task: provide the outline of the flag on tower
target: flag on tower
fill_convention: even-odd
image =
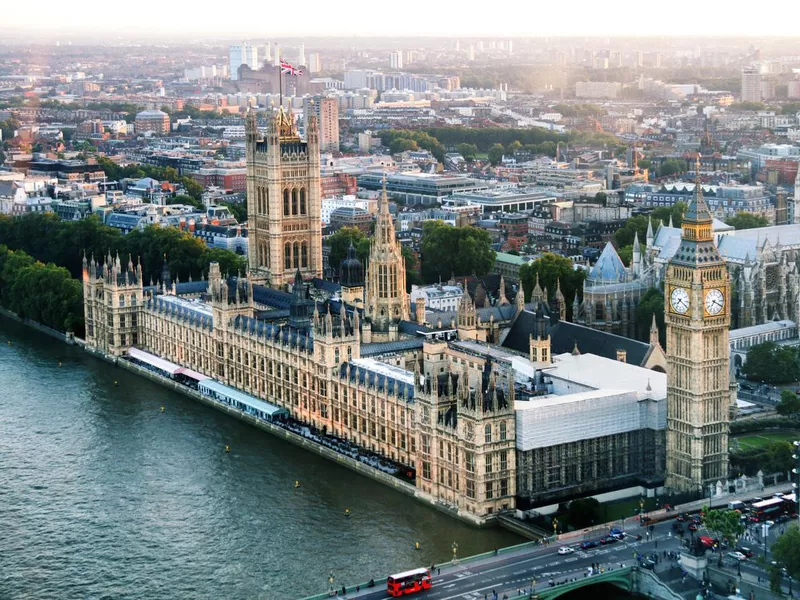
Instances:
[[[280,59],[280,66],[282,74],[287,74],[296,76],[304,74],[303,73],[302,69],[298,69],[293,66],[283,59]]]

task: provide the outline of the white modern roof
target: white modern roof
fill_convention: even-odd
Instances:
[[[384,375],[411,385],[414,383],[414,373],[400,367],[381,362],[371,358],[359,358],[349,361],[354,365],[359,366],[374,372]]]
[[[604,391],[615,390],[635,391],[641,398],[662,399],[667,397],[667,378],[666,374],[628,363],[591,354],[574,355],[566,353],[555,356],[553,366],[546,370],[547,375]]]

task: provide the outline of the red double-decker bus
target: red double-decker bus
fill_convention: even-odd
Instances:
[[[390,596],[397,597],[425,590],[430,589],[432,584],[429,570],[425,568],[419,568],[389,576],[387,580],[387,590]]]

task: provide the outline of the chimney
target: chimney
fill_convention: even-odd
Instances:
[[[618,349],[616,351],[616,355],[617,361],[619,361],[625,363],[627,362],[627,354],[626,350]]]

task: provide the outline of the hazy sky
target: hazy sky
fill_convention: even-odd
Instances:
[[[401,36],[426,35],[474,36],[619,35],[693,35],[705,37],[740,35],[798,35],[797,17],[800,13],[800,0],[773,0],[763,6],[741,1],[677,0],[650,2],[643,0],[618,0],[611,2],[592,0],[509,0],[497,1],[387,0],[375,2],[324,0],[209,2],[183,2],[172,0],[139,0],[135,2],[118,2],[106,0],[71,0],[66,11],[63,0],[39,0],[35,2],[8,2],[0,11],[0,27],[24,30],[52,33],[57,38],[67,38],[70,32],[101,29],[107,35],[115,31],[121,36],[172,32],[182,37],[196,35],[223,37],[238,35],[259,36],[366,36],[384,35]]]

